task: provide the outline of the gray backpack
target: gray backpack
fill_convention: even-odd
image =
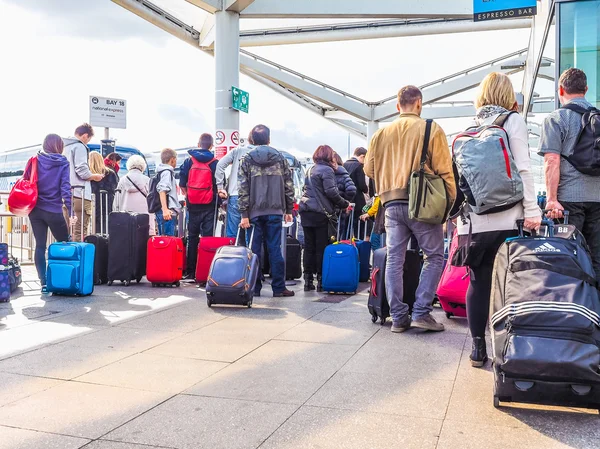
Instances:
[[[479,215],[494,213],[509,209],[523,199],[523,183],[510,149],[508,135],[503,127],[507,119],[513,112],[508,112],[500,115],[492,124],[469,128],[457,136],[453,144],[453,160],[456,166],[459,177],[459,187],[464,194],[463,213],[471,211]]]

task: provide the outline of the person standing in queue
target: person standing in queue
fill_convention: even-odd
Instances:
[[[100,181],[91,181],[91,189],[95,199],[95,228],[98,234],[102,228],[100,223],[106,223],[107,218],[112,210],[115,194],[119,181],[118,175],[112,169],[105,166],[104,161],[100,153],[92,150],[89,155],[89,166],[92,173],[104,176]],[[108,229],[104,229],[104,233],[108,233]],[[107,193],[100,193],[103,191]]]
[[[156,218],[159,235],[176,237],[178,232],[177,226],[178,220],[178,215],[181,210],[181,205],[178,198],[177,192],[177,188],[174,171],[177,163],[177,153],[172,149],[166,148],[161,151],[161,161],[156,170],[160,178],[156,187],[161,203],[161,210],[156,213]]]
[[[330,242],[330,238],[336,231],[336,209],[344,211],[351,208],[348,199],[343,197],[339,191],[334,169],[337,165],[334,151],[328,145],[320,145],[312,156],[314,164],[307,174],[299,209],[305,239],[304,256],[304,291],[310,291],[315,289],[314,282],[314,274],[318,275],[316,290],[322,292],[322,275],[323,255],[326,247]]]
[[[270,129],[263,125],[256,125],[252,131],[252,140],[257,147],[246,154],[241,163],[238,177],[239,193],[239,208],[242,219],[240,226],[244,229],[248,229],[253,225],[253,231],[247,231],[247,240],[252,242],[251,249],[253,253],[260,257],[264,239],[266,244],[272,271],[272,288],[274,297],[287,297],[294,296],[294,292],[286,288],[285,281],[285,263],[283,259],[281,244],[283,227],[282,222],[284,218],[287,223],[293,222],[292,212],[294,205],[294,187],[292,175],[289,165],[285,157],[278,151],[270,146]],[[255,285],[255,296],[260,296],[262,285],[260,276]]]
[[[353,216],[352,229],[353,227],[354,236],[357,237],[359,218],[366,203],[365,195],[369,194],[369,186],[365,174],[364,168],[365,158],[367,154],[367,150],[363,147],[359,147],[354,150],[354,155],[343,164],[353,182],[357,189],[354,198],[349,201],[355,204],[354,208],[355,212]],[[353,237],[353,235],[347,235],[346,238],[349,239]]]

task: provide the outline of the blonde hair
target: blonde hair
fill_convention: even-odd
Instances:
[[[493,105],[500,106],[508,110],[511,110],[516,102],[516,98],[513,85],[508,76],[502,73],[496,72],[492,72],[486,76],[480,84],[478,94],[475,100],[475,107],[478,109],[484,106]]]
[[[106,172],[106,168],[104,164],[104,161],[100,153],[95,151],[91,151],[89,155],[89,163],[90,171],[94,174],[103,174]]]

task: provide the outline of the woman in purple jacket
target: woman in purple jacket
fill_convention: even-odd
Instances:
[[[35,207],[31,212],[29,217],[36,244],[35,253],[35,264],[42,287],[42,293],[47,293],[46,284],[46,260],[45,256],[48,230],[49,228],[56,241],[69,241],[69,230],[63,214],[63,204],[71,214],[71,190],[69,174],[69,162],[62,154],[64,145],[61,137],[55,134],[48,134],[43,143],[43,149],[37,154],[38,192],[38,199]],[[23,176],[29,180],[30,173],[26,172]]]

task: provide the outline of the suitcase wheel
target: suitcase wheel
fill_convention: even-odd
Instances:
[[[139,279],[136,279],[136,283],[139,284],[141,282],[141,278],[137,278]]]
[[[128,280],[124,281],[124,286],[130,286],[131,282],[131,280]]]
[[[373,314],[371,317],[372,322],[375,323],[376,323],[376,322],[378,318],[376,314]]]
[[[108,286],[112,286],[113,284],[113,280],[109,280],[107,283]]]
[[[493,397],[493,402],[494,408],[499,408],[500,406],[500,398],[496,396]]]
[[[157,286],[155,285],[157,284],[153,283],[151,284],[152,288],[155,288]]]
[[[247,302],[246,305],[249,309],[250,308],[252,307],[252,300],[251,300]]]
[[[381,317],[380,321],[380,325],[382,326],[385,325],[386,321],[386,318],[385,317]]]
[[[178,281],[173,285],[176,287],[180,287],[181,283],[180,285],[180,281]]]
[[[207,298],[207,305],[210,309],[212,306],[212,302],[211,300]]]
[[[454,314],[450,312],[446,312],[446,316],[449,320],[453,315],[454,317]]]

